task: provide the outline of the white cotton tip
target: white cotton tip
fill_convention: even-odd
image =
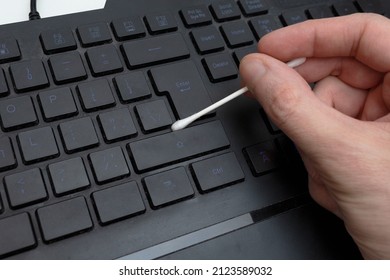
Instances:
[[[183,129],[189,125],[189,124],[193,122],[192,118],[188,117],[190,118],[187,118],[179,120],[172,124],[171,129],[173,131],[175,131]]]

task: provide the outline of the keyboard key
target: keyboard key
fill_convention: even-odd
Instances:
[[[147,133],[166,128],[170,126],[173,122],[169,112],[167,106],[164,101],[160,99],[161,100],[157,100],[137,105],[135,108],[138,118],[140,121],[143,131]]]
[[[36,115],[35,110],[31,97],[27,96],[23,96],[19,97],[0,101],[0,112],[1,122],[2,128],[6,131],[17,129],[34,125],[38,123],[38,120]]]
[[[279,151],[273,141],[266,141],[268,142],[263,142],[250,147],[244,149],[245,155],[248,157],[251,169],[254,176],[259,176],[273,171],[280,166],[281,162],[281,156]]]
[[[131,174],[130,172],[125,159],[121,147],[115,147],[109,149],[89,154],[89,157],[94,173],[95,178],[98,184],[102,184],[111,181],[123,178]]]
[[[357,13],[358,11],[355,5],[351,2],[343,2],[339,3],[336,3],[332,6],[334,11],[336,15],[341,16]]]
[[[115,100],[114,98],[107,80],[103,79],[99,80],[96,80],[78,85],[77,88],[82,104],[84,111],[89,112],[110,107],[115,105]]]
[[[121,101],[125,103],[132,102],[144,99],[151,97],[151,92],[145,78],[144,74],[141,72],[132,72],[130,73],[121,75],[114,77],[114,83],[116,88],[119,94]]]
[[[229,141],[219,120],[191,127],[186,129],[156,136],[149,138],[129,143],[129,148],[131,152],[131,156],[134,161],[137,170],[142,172],[166,165],[172,163],[177,162],[226,148],[230,145]]]
[[[263,36],[275,30],[283,27],[280,21],[273,16],[269,15],[264,15],[266,16],[261,16],[251,19],[249,23],[254,33],[257,40],[261,39]]]
[[[174,106],[177,117],[181,119],[199,111],[212,104],[212,102],[204,85],[196,67],[193,62],[188,61],[178,63],[154,68],[150,72],[157,91],[161,94],[168,94]]]
[[[39,93],[38,97],[45,121],[51,121],[77,115],[78,111],[71,91],[67,86],[62,88],[58,88]]]
[[[111,25],[113,29],[116,39],[120,41],[126,40],[143,37],[146,35],[144,26],[141,20],[138,16],[131,16],[133,17],[128,17],[114,20]]]
[[[29,164],[36,162],[45,160],[59,156],[59,152],[55,138],[51,127],[44,127],[24,132],[18,134],[18,140],[22,154],[23,159],[24,163]]]
[[[237,65],[238,67],[239,65],[241,60],[247,55],[251,53],[256,53],[258,52],[257,47],[257,45],[253,45],[251,46],[250,46],[238,49],[234,52],[234,58]]]
[[[37,243],[36,242],[35,234],[32,226],[30,217],[28,213],[23,213],[8,217],[0,220],[0,259],[16,253],[35,247]]]
[[[357,3],[363,12],[370,13],[374,13],[383,14],[384,10],[379,0],[358,0]]]
[[[160,173],[144,178],[144,182],[147,193],[153,208],[157,208],[171,204],[191,197],[194,195],[194,191],[184,168],[180,167],[171,170]]]
[[[15,38],[9,37],[7,38],[0,38],[0,63],[3,63],[20,59],[21,55],[18,43]]]
[[[288,10],[283,12],[281,16],[281,18],[285,25],[291,25],[302,22],[308,19],[304,11],[300,9],[291,9],[293,10]]]
[[[222,36],[221,36],[219,31],[213,26],[208,26],[210,27],[206,27],[198,29],[197,29],[191,32],[191,36],[195,46],[197,50],[200,54],[205,54],[213,52],[215,52],[223,50],[225,45]]]
[[[245,22],[241,21],[237,21],[233,22],[230,22],[225,24],[221,26],[221,30],[227,43],[230,48],[234,48],[252,44],[254,39],[252,34],[248,26]]]
[[[111,42],[112,40],[109,29],[106,23],[102,22],[98,22],[100,23],[96,23],[82,26],[78,27],[77,31],[81,42],[83,47],[88,47],[105,43]]]
[[[221,53],[223,54],[219,54],[207,57],[202,61],[206,71],[208,75],[211,82],[215,83],[227,80],[236,78],[238,76],[238,72],[237,68],[232,59],[230,55],[226,53]]]
[[[214,1],[211,5],[211,10],[214,16],[217,21],[221,22],[229,20],[239,19],[241,15],[240,11],[235,1],[231,0],[220,0],[218,1]]]
[[[180,12],[180,14],[184,23],[186,27],[193,27],[211,24],[212,20],[211,15],[207,7],[203,5],[196,5],[198,6],[193,6],[185,8],[183,8]]]
[[[45,31],[41,33],[40,37],[43,47],[45,53],[50,54],[67,51],[76,49],[77,47],[73,34],[71,30],[67,28],[61,28],[63,29],[49,30]]]
[[[0,171],[11,169],[17,166],[17,162],[15,156],[14,149],[11,140],[7,137],[4,137],[0,138]]]
[[[124,184],[112,187],[99,191],[93,193],[92,196],[99,220],[103,225],[134,216],[145,212],[145,206],[136,182],[130,182]]]
[[[83,161],[80,157],[78,157],[48,165],[48,167],[51,183],[56,196],[60,196],[77,191],[84,189],[90,186],[89,178],[88,177]]]
[[[45,242],[51,242],[77,234],[91,229],[93,225],[85,199],[82,197],[78,197],[37,209],[37,215],[43,238]]]
[[[109,143],[133,137],[137,135],[137,131],[130,113],[128,109],[123,109],[112,111],[100,114],[98,117],[103,133],[105,141]]]
[[[191,165],[192,170],[198,187],[203,192],[210,191],[219,188],[235,184],[244,180],[244,174],[238,161],[234,153],[228,153],[197,162]]]
[[[62,84],[77,81],[84,80],[87,76],[82,60],[78,52],[67,52],[69,53],[60,54],[53,56],[49,59],[49,64],[54,77],[55,82],[58,84]]]
[[[4,179],[5,187],[9,201],[12,208],[18,208],[26,206],[35,203],[41,202],[47,198],[47,193],[40,169],[36,168],[33,169],[3,177]]]
[[[122,45],[126,60],[127,66],[131,69],[177,60],[189,57],[189,51],[185,42],[181,34],[177,33],[172,33],[174,34],[163,35],[155,37],[127,42]]]
[[[8,95],[9,91],[8,84],[4,74],[4,72],[1,68],[0,71],[0,97],[3,97]]]
[[[60,133],[67,153],[73,153],[85,149],[91,148],[99,145],[99,142],[94,126],[90,117],[83,117],[85,118],[77,119],[61,123],[59,126]]]
[[[87,59],[93,75],[98,76],[106,75],[122,71],[123,67],[115,46],[111,45],[105,45],[89,49],[86,53]]]
[[[308,14],[311,19],[317,19],[334,17],[334,16],[329,6],[325,5],[322,5],[318,6],[312,7],[307,10]]]
[[[37,89],[43,88],[49,85],[49,82],[47,77],[46,72],[41,60],[35,59],[19,62],[10,66],[10,70],[11,76],[15,86],[16,91],[20,92],[24,92]]]
[[[267,0],[239,0],[238,3],[245,16],[253,16],[257,15],[266,14],[268,11],[269,7],[266,1]]]
[[[172,15],[171,13],[156,13],[152,14],[149,14],[145,16],[145,22],[147,26],[150,33],[152,34],[156,34],[174,31],[177,30],[177,23],[175,19]]]

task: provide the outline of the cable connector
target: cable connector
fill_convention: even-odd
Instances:
[[[37,10],[36,0],[31,0],[30,5],[30,10],[31,10],[29,14],[29,20],[34,20],[39,19],[41,18],[39,12]]]

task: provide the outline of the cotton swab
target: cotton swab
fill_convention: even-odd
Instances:
[[[175,131],[183,129],[197,119],[214,110],[232,100],[239,96],[248,91],[248,87],[243,87],[235,92],[220,100],[200,111],[190,116],[183,119],[179,120],[174,123],[173,123],[171,127],[172,131]],[[306,61],[305,57],[301,58],[298,58],[287,62],[287,65],[292,68],[293,68],[297,67],[301,65]]]

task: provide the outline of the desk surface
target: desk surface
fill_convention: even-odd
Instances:
[[[105,4],[106,0],[90,0],[86,1],[78,0],[37,0],[37,8],[39,13],[42,18],[47,17],[78,12],[103,8]],[[0,0],[0,24],[5,24],[15,22],[24,21],[28,21],[28,15],[30,11],[30,0]]]

